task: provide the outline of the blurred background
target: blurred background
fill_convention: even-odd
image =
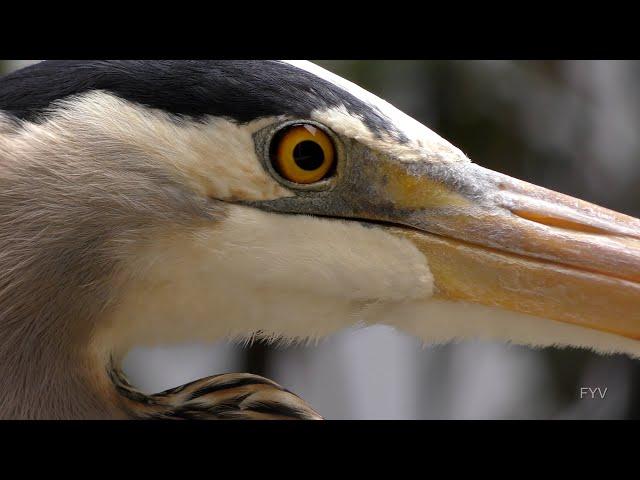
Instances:
[[[280,348],[257,344],[247,347],[227,343],[133,350],[124,362],[131,381],[145,392],[156,392],[214,373],[246,371],[268,376],[304,398],[328,419],[613,419],[640,418],[640,363],[623,356],[603,357],[580,349],[538,350],[487,342],[472,342],[425,348],[420,342],[387,326],[344,331],[313,346]],[[620,61],[317,61],[320,65],[364,87],[411,115],[463,150],[474,162],[503,173],[638,217],[640,208],[640,62]],[[606,399],[580,399],[580,387],[607,387]],[[34,62],[30,61],[0,61],[0,74]]]

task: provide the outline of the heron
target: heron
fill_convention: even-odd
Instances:
[[[301,398],[271,380],[248,373],[223,373],[156,394],[145,394],[129,383],[120,365],[132,347],[255,338],[293,342],[324,338],[347,327],[386,324],[431,344],[472,338],[495,339],[533,347],[570,346],[640,357],[640,220],[492,171],[473,163],[462,151],[419,122],[364,89],[307,61],[122,60],[39,62],[0,78],[0,418],[91,419],[318,419],[322,416]]]

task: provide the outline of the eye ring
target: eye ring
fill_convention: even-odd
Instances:
[[[296,184],[307,185],[318,182],[330,176],[335,172],[336,150],[333,142],[329,135],[320,128],[310,123],[295,123],[285,127],[276,134],[272,140],[270,150],[271,163],[274,169],[283,179]]]

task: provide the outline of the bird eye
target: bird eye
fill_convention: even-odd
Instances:
[[[335,160],[335,148],[329,136],[319,128],[309,124],[294,124],[284,129],[275,136],[271,147],[273,167],[285,179],[295,183],[306,184],[317,182],[328,176],[332,173]]]

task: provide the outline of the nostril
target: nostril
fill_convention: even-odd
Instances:
[[[612,232],[606,229],[575,220],[546,213],[536,212],[528,210],[518,209],[511,209],[512,213],[524,219],[548,226],[587,233],[612,235]]]

